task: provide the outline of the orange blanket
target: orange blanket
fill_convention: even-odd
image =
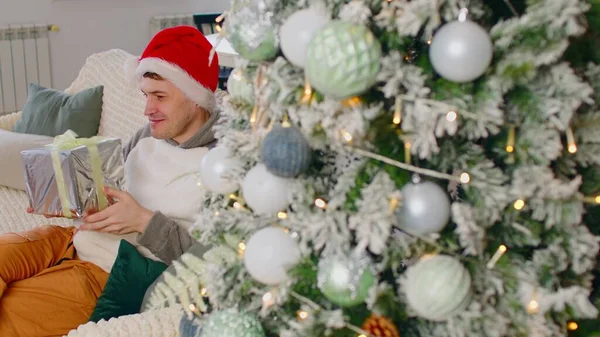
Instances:
[[[87,321],[92,312],[108,278],[108,274],[92,263],[78,260],[72,242],[72,237],[76,231],[75,227],[44,226],[28,232],[4,234],[0,236],[0,336],[23,337],[47,337],[62,336]]]

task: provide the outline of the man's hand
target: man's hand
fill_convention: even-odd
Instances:
[[[105,187],[105,192],[108,198],[118,199],[118,201],[105,209],[97,213],[89,215],[84,215],[83,219],[84,223],[80,227],[81,230],[92,230],[117,234],[126,234],[134,232],[143,233],[153,215],[153,212],[143,207],[127,192],[113,189]]]

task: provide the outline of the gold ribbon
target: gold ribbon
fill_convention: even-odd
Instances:
[[[68,130],[62,135],[56,136],[52,144],[45,145],[52,150],[51,156],[60,200],[63,212],[63,216],[69,218],[74,217],[70,208],[70,204],[69,197],[60,159],[60,151],[71,150],[84,145],[88,150],[88,154],[92,170],[91,175],[95,186],[98,203],[98,211],[102,210],[108,207],[108,200],[104,191],[102,164],[98,149],[97,144],[106,139],[105,137],[96,136],[89,138],[77,138],[78,135],[73,130]]]

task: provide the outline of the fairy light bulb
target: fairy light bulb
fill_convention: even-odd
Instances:
[[[495,253],[487,264],[486,267],[489,269],[493,269],[498,261],[504,254],[507,251],[507,247],[504,245],[500,245],[498,249],[497,249]]]
[[[208,293],[207,289],[206,288],[202,288],[200,292],[200,295],[204,297],[206,297]]]
[[[390,199],[388,214],[390,215],[394,213],[398,207],[399,203],[399,200],[396,198],[394,197]]]
[[[243,209],[243,207],[240,203],[236,201],[235,203],[234,201],[233,207],[237,209]]]
[[[252,112],[250,119],[250,122],[253,126],[256,123],[258,115],[258,105],[255,105]]]
[[[345,130],[341,130],[343,131],[340,131],[341,136],[344,141],[348,143],[351,143],[353,139],[352,135],[348,132]]]
[[[516,200],[513,206],[514,206],[515,210],[519,210],[518,211],[522,210],[525,206],[525,201],[521,199],[517,199],[519,200]]]
[[[317,198],[314,203],[317,207],[322,209],[326,209],[327,205],[327,204],[324,199],[318,198]]]
[[[457,117],[457,112],[452,110],[446,114],[446,119],[448,122],[452,122],[456,121]]]
[[[287,219],[288,215],[286,212],[279,212],[278,214],[278,218],[282,220],[283,220]]]
[[[402,119],[402,99],[399,97],[397,97],[395,101],[394,107],[393,124],[398,125],[401,123]]]
[[[567,127],[566,134],[568,148],[568,152],[572,154],[574,154],[578,151],[577,147],[572,129]]]
[[[313,94],[313,90],[311,86],[307,77],[305,77],[305,80],[303,92],[300,101],[301,104],[306,104],[310,103]]]
[[[238,244],[238,256],[243,257],[245,253],[246,247],[245,241],[244,243],[243,241]]]
[[[600,196],[596,196],[595,199],[594,199],[597,204],[600,204]]]
[[[263,306],[268,307],[272,306],[274,304],[274,300],[273,295],[271,292],[268,292],[264,294],[262,298]]]
[[[362,101],[359,96],[355,96],[342,101],[342,105],[348,107],[355,108],[360,106],[362,102]]]
[[[572,321],[567,324],[567,329],[571,331],[576,331],[578,328],[579,327],[577,323]]]
[[[469,174],[465,172],[460,175],[460,182],[464,184],[466,184],[470,182],[471,180],[471,178]]]
[[[298,320],[303,321],[309,318],[309,313],[305,311],[301,310],[300,309],[297,313]]]
[[[515,148],[514,149],[515,144],[516,128],[513,126],[511,126],[508,131],[507,144],[505,150],[506,148],[506,152],[511,153],[513,153]]]
[[[537,299],[537,288],[535,288],[532,295],[532,299],[529,302],[526,308],[526,311],[530,314],[535,314],[539,313],[539,309],[540,307],[539,303]]]

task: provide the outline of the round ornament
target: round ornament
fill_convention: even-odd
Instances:
[[[373,336],[378,337],[400,337],[399,331],[393,322],[387,318],[373,314],[362,324],[362,329],[369,333]]]
[[[270,172],[278,176],[288,178],[294,177],[305,171],[309,166],[311,158],[311,149],[306,139],[300,130],[296,126],[284,127],[277,125],[267,135],[262,142],[261,147],[261,157],[262,161]]]
[[[312,8],[308,8],[296,12],[286,19],[281,27],[280,31],[281,49],[285,57],[293,64],[299,67],[304,68],[306,61],[308,45],[315,33],[329,22],[329,17]]]
[[[411,183],[407,184],[401,189],[402,197],[402,205],[397,212],[398,221],[399,221],[398,227],[403,230],[411,234],[418,235],[423,235],[440,232],[446,226],[450,218],[450,201],[446,192],[438,185],[432,182],[425,181],[418,183]]]
[[[380,43],[370,30],[365,26],[342,21],[332,21],[313,37],[308,47],[306,67],[306,75],[310,84],[320,92],[338,99],[342,99],[363,93],[374,85],[379,71],[382,52]]]
[[[225,22],[228,39],[237,53],[248,60],[255,61],[263,61],[271,59],[275,57],[279,50],[279,38],[269,13],[266,13],[255,4],[247,4],[230,13],[229,18]]]
[[[234,309],[229,309],[212,313],[211,313],[203,323],[200,337],[265,337],[265,333],[259,321],[255,316],[245,313],[241,313]]]
[[[243,100],[247,102],[254,102],[254,88],[252,83],[243,73],[242,69],[236,67],[231,73],[228,79],[227,84],[227,90],[231,97]]]
[[[244,265],[252,277],[256,280],[264,284],[271,285],[276,285],[286,280],[287,276],[287,270],[296,265],[299,261],[301,256],[299,247],[295,240],[287,233],[282,229],[274,227],[268,227],[260,230],[253,234],[246,244],[246,248],[244,252]]]
[[[200,322],[194,317],[191,319],[188,318],[187,314],[183,314],[180,320],[178,331],[180,337],[200,337]]]
[[[351,307],[364,302],[368,295],[369,289],[376,283],[376,279],[369,257],[356,258],[347,256],[336,255],[324,259],[319,262],[318,271],[318,286],[322,293],[332,302],[342,307]]]
[[[434,321],[443,321],[461,312],[467,307],[471,300],[471,277],[468,271],[461,262],[452,257],[444,255],[436,255],[431,257],[425,257],[416,264],[408,268],[406,272],[406,282],[404,285],[404,291],[407,297],[408,304],[415,310],[418,315],[426,319]]]
[[[493,54],[493,44],[487,31],[477,24],[471,21],[454,21],[444,25],[435,35],[430,47],[429,54],[432,65],[437,73],[448,80],[459,83],[469,82],[483,75],[488,68],[492,60]]]
[[[202,184],[210,191],[221,194],[228,194],[236,191],[239,187],[237,182],[224,178],[223,176],[232,170],[239,169],[243,166],[242,162],[238,159],[232,156],[229,149],[222,147],[215,147],[203,156],[200,163],[200,179]]]
[[[291,202],[292,180],[276,176],[268,171],[264,164],[258,164],[248,172],[243,182],[242,189],[243,196],[247,204],[255,213],[262,214],[274,214],[287,208]]]

